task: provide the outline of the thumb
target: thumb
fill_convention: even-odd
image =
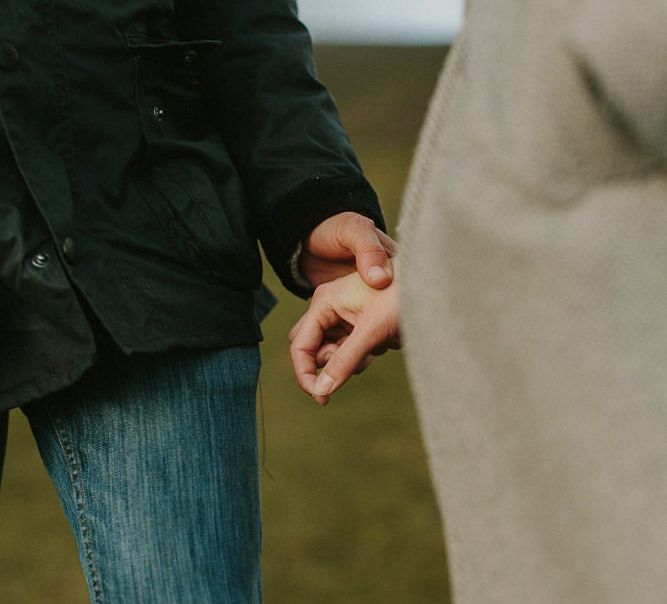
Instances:
[[[351,246],[355,256],[356,265],[362,279],[370,286],[376,289],[381,289],[388,286],[391,282],[393,278],[393,272],[388,251],[382,243],[375,227],[372,227],[363,231],[359,237],[355,238]]]
[[[378,344],[372,337],[372,332],[362,329],[357,326],[352,332],[332,354],[323,369],[318,376],[313,389],[313,394],[319,397],[328,397],[341,387],[357,370],[365,361],[371,349]]]
[[[357,269],[364,281],[370,286],[376,289],[382,289],[391,284],[393,277],[393,271],[390,259],[395,247],[394,241],[376,228],[372,220],[357,214],[349,214],[336,223],[337,229],[337,238],[341,246],[347,249],[354,255]]]

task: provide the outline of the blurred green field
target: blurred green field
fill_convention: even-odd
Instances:
[[[287,332],[305,307],[287,294],[269,273],[266,280],[282,301],[265,323],[264,363],[260,393],[264,458],[263,489],[265,603],[270,604],[439,604],[448,602],[446,564],[438,515],[429,481],[415,413],[406,381],[401,353],[389,353],[337,395],[327,409],[321,409],[297,389],[292,376],[287,349]],[[320,75],[333,91],[343,119],[367,173],[380,195],[391,232],[395,229],[400,200],[416,138],[438,70],[447,51],[443,48],[320,47],[317,52]],[[12,414],[6,475],[0,496],[0,604],[83,604],[87,599],[74,545],[53,490],[42,467],[22,414]]]

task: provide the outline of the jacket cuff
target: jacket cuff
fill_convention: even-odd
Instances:
[[[379,229],[387,231],[376,194],[366,179],[359,175],[351,176],[323,178],[316,177],[302,183],[281,197],[274,207],[270,223],[261,235],[262,243],[268,259],[277,275],[288,290],[300,297],[306,298],[312,295],[313,289],[305,287],[303,283],[294,278],[292,260],[294,253],[301,241],[307,237],[315,227],[328,218],[339,213],[349,211],[358,213],[372,219]]]

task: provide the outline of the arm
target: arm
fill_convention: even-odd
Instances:
[[[312,292],[294,279],[290,259],[301,241],[307,253],[312,253],[310,236],[316,226],[333,216],[351,212],[371,218],[374,223],[365,228],[366,240],[385,228],[375,193],[363,175],[329,93],[317,79],[314,69],[310,37],[298,17],[294,0],[180,0],[176,11],[183,39],[217,39],[222,45],[208,56],[202,68],[202,92],[206,103],[243,178],[259,236],[270,263],[287,288],[303,297]],[[350,265],[350,247],[339,246],[328,259],[340,265]],[[310,280],[320,269],[312,269],[307,255],[302,262],[303,273]],[[358,240],[357,235],[347,234],[347,240]],[[377,285],[386,285],[390,279],[382,278]],[[378,264],[377,255],[367,266]],[[359,255],[352,249],[352,260]]]
[[[393,283],[385,289],[377,290],[370,287],[363,281],[357,272],[318,287],[308,310],[290,332],[291,347],[290,352],[298,384],[320,404],[327,405],[330,396],[344,384],[353,373],[363,370],[369,361],[369,355],[381,353],[390,348],[400,347],[397,284]],[[317,375],[319,366],[323,370]]]

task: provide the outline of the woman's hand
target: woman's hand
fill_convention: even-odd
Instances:
[[[327,405],[330,396],[344,384],[352,374],[362,371],[370,362],[372,355],[383,354],[388,348],[400,348],[397,286],[394,280],[386,289],[378,290],[366,284],[359,274],[356,272],[321,285],[316,290],[308,310],[289,333],[291,343],[290,352],[297,381],[300,387],[322,405]],[[392,271],[394,278],[397,271],[397,264],[394,260]],[[317,368],[323,368],[318,377]]]

